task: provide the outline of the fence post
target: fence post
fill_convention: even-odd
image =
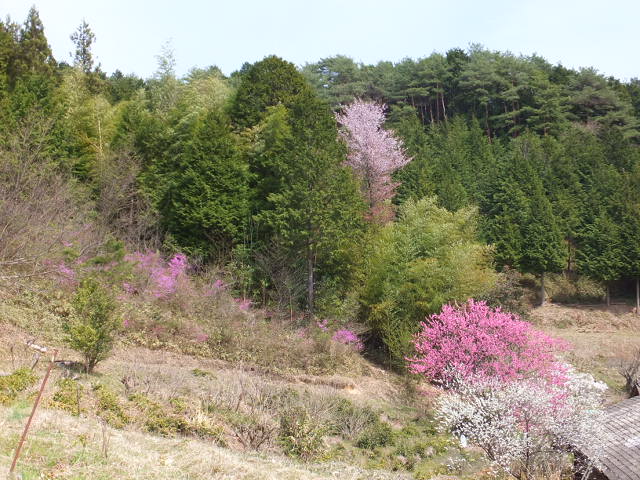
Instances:
[[[56,359],[57,354],[57,350],[53,349],[53,354],[46,373],[41,385],[33,406],[31,413],[25,426],[17,447],[15,453],[9,472],[9,478],[13,478],[14,473],[21,450],[27,436],[29,429],[42,396],[45,387]],[[46,352],[46,348],[39,347],[39,351],[43,351]],[[32,348],[38,347],[36,346]]]

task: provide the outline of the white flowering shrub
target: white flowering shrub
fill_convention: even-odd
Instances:
[[[496,468],[520,480],[534,478],[548,478],[569,467],[570,454],[576,450],[589,453],[589,463],[579,467],[584,478],[596,464],[604,436],[602,425],[604,384],[594,380],[591,375],[578,373],[567,367],[564,383],[550,383],[543,379],[530,379],[505,382],[495,379],[456,376],[449,384],[450,391],[439,399],[437,413],[442,427],[464,440],[482,449]]]

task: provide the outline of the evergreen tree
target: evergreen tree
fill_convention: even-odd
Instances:
[[[235,124],[240,127],[254,127],[243,134],[248,137],[255,136],[248,154],[251,177],[252,210],[258,233],[258,243],[279,245],[288,251],[288,256],[303,260],[307,281],[307,309],[313,312],[317,279],[345,269],[339,265],[362,228],[363,203],[360,199],[357,184],[351,172],[342,165],[347,153],[338,140],[336,122],[327,104],[320,100],[293,65],[276,57],[268,57],[249,68],[242,76],[237,94],[230,109]]]
[[[37,74],[49,77],[53,75],[55,67],[55,61],[52,55],[51,49],[44,33],[44,27],[40,19],[39,14],[35,7],[31,7],[26,20],[20,31],[18,45],[18,49],[15,61],[15,73],[14,80],[22,76]]]
[[[88,75],[93,69],[93,57],[91,51],[91,47],[95,40],[95,36],[86,21],[84,19],[78,28],[70,37],[75,46],[75,51],[73,55],[73,65]]]
[[[162,223],[180,249],[190,254],[209,259],[216,253],[228,251],[231,246],[242,239],[243,228],[248,216],[248,171],[231,132],[229,121],[225,115],[215,109],[190,124],[188,120],[180,127],[183,131],[177,135],[175,142],[164,159],[157,161],[153,168],[153,175],[148,179],[156,183],[154,194]]]
[[[304,258],[307,283],[307,310],[313,314],[317,277],[331,274],[362,229],[363,203],[360,199],[357,184],[352,174],[342,164],[345,152],[337,142],[335,122],[328,107],[309,91],[298,96],[286,112],[286,126],[278,136],[277,143],[285,147],[281,152],[281,156],[271,165],[273,169],[271,175],[273,192],[268,195],[265,207],[254,216],[258,223],[266,226],[271,233],[271,241],[280,242],[299,258]],[[283,116],[283,109],[276,109],[273,114]]]
[[[230,108],[230,115],[237,127],[241,129],[256,125],[265,117],[268,107],[282,104],[289,109],[296,97],[310,88],[303,76],[298,72],[294,65],[275,56],[269,56],[253,65],[243,74],[242,79]]]

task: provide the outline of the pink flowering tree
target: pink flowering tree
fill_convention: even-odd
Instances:
[[[556,360],[556,354],[567,346],[563,343],[533,328],[530,324],[519,319],[516,315],[489,307],[486,303],[470,300],[460,308],[449,305],[443,306],[441,313],[433,315],[426,322],[421,322],[421,329],[414,337],[415,356],[408,359],[411,372],[422,374],[431,380],[443,384],[449,382],[453,375],[472,376],[484,378],[495,378],[502,382],[506,382],[535,376],[544,378],[551,383],[562,383],[564,378],[562,365]]]
[[[576,478],[586,478],[597,462],[604,435],[602,428],[602,407],[606,386],[589,375],[575,372],[572,367],[558,360],[557,354],[567,347],[564,343],[537,330],[513,314],[490,308],[485,303],[470,300],[461,307],[446,305],[439,314],[431,316],[414,338],[415,356],[408,359],[410,370],[442,385],[447,391],[439,398],[436,410],[442,428],[458,436],[463,444],[470,443],[483,450],[496,469],[520,480],[532,478],[557,478],[569,463],[569,455],[577,450],[589,454],[589,461],[575,470]]]
[[[395,194],[395,190],[399,184],[391,179],[391,175],[397,170],[408,164],[411,159],[406,156],[402,143],[393,133],[383,128],[383,124],[385,120],[384,105],[357,100],[345,107],[342,113],[336,115],[337,120],[342,126],[341,135],[346,142],[349,150],[346,164],[350,166],[360,178],[362,183],[362,189],[369,206],[369,219],[383,224],[393,216],[390,201]]]

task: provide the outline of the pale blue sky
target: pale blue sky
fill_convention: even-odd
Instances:
[[[640,0],[460,0],[456,1],[438,0],[319,0],[311,2],[300,0],[211,0],[151,1],[129,0],[40,0],[35,2],[45,26],[45,31],[57,60],[68,60],[72,45],[69,37],[84,17],[98,38],[93,51],[104,71],[111,73],[115,68],[147,77],[156,69],[156,57],[165,41],[170,40],[176,57],[178,74],[183,74],[194,66],[217,65],[227,74],[239,68],[244,61],[253,62],[273,53],[299,65],[336,54],[345,54],[365,63],[425,56],[434,51],[444,52],[453,47],[467,48],[470,43],[480,43],[491,49],[526,54],[538,53],[553,63],[559,62],[568,67],[593,66],[603,73],[626,80],[640,75]],[[10,14],[12,19],[22,23],[33,0],[3,0],[0,5],[0,15]]]

